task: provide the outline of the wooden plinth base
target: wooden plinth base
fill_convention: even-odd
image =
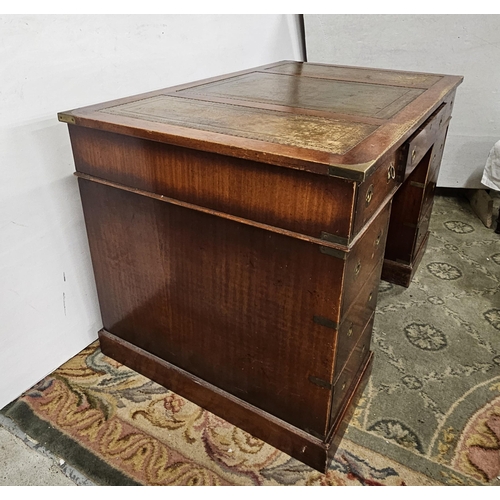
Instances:
[[[411,263],[406,263],[385,259],[383,265],[381,279],[388,282],[406,287],[409,287],[415,273],[425,252],[427,246],[429,235],[428,231],[418,251],[415,255],[415,257]]]
[[[182,396],[284,452],[321,472],[325,473],[346,429],[369,377],[371,370],[373,354],[369,353],[349,391],[338,417],[325,441],[317,438],[230,394],[163,360],[113,335],[105,330],[100,330],[99,335],[101,349],[103,353]]]

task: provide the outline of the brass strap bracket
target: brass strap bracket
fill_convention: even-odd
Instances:
[[[75,117],[72,116],[65,113],[58,113],[58,119],[59,121],[64,123],[75,124],[76,122],[76,121]]]
[[[309,376],[309,381],[315,385],[316,385],[322,388],[330,390],[332,389],[333,385],[324,380],[313,376]]]
[[[320,316],[313,316],[313,320],[315,323],[325,327],[330,328],[336,330],[338,330],[338,323],[334,321],[324,317]]]

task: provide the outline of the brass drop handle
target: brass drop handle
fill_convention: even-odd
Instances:
[[[351,323],[348,331],[347,334],[348,337],[352,336],[353,332],[353,323]]]
[[[368,302],[371,302],[373,298],[373,292],[370,292],[368,299]]]
[[[412,164],[415,160],[416,156],[416,149],[413,149],[411,154],[411,158]]]
[[[366,204],[368,205],[371,201],[373,197],[374,192],[374,188],[373,184],[371,184],[368,189],[366,195]]]
[[[395,179],[396,173],[394,163],[391,162],[388,169],[387,182],[391,182],[390,181]]]
[[[375,241],[374,242],[374,246],[377,247],[379,246],[382,238],[383,233],[381,230],[378,235]]]
[[[358,276],[361,269],[361,263],[359,260],[354,270],[354,275],[357,276]]]

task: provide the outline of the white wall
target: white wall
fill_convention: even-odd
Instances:
[[[57,112],[285,59],[301,60],[296,15],[234,15],[36,16],[0,16],[0,375],[0,409],[94,340],[101,325],[86,236],[67,129],[56,117]]]
[[[500,138],[500,15],[305,15],[307,57],[309,62],[316,62],[463,75],[465,80],[458,89],[438,184],[443,187],[459,187],[484,188],[480,182],[486,159],[491,148]]]

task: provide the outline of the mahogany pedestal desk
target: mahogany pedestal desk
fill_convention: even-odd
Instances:
[[[379,282],[381,278],[407,286],[424,251],[437,176],[456,89],[462,77],[313,64],[284,61],[266,66],[58,114],[68,125],[80,189],[103,323],[99,336],[103,353],[117,360],[320,471],[325,471],[348,423],[371,369],[370,341]]]

